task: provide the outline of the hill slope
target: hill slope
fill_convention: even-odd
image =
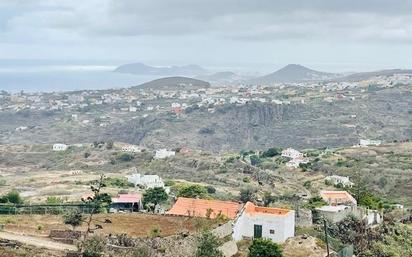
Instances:
[[[136,86],[140,89],[144,89],[167,90],[179,90],[183,89],[190,90],[202,88],[206,88],[210,86],[208,82],[196,79],[185,77],[165,77],[167,78],[162,78],[147,82],[138,86]]]
[[[265,84],[284,83],[288,83],[310,81],[319,81],[329,79],[337,76],[336,74],[317,71],[307,68],[301,65],[295,64],[290,64],[277,71],[267,75],[250,80],[250,83],[255,84]]]

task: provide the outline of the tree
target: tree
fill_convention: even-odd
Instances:
[[[263,152],[261,155],[261,157],[265,158],[272,157],[276,156],[281,154],[282,150],[283,149],[277,148],[269,148],[268,150]]]
[[[148,204],[153,204],[153,206],[157,206],[156,205],[165,201],[168,199],[167,193],[165,192],[164,188],[160,187],[154,187],[156,188],[151,188],[147,189],[143,195],[144,198],[143,199],[144,206],[148,206]]]
[[[254,199],[254,195],[256,191],[256,190],[251,187],[247,187],[240,190],[240,200],[244,203],[249,202],[247,201],[252,201]]]
[[[91,207],[90,213],[87,219],[86,224],[86,230],[83,236],[83,239],[78,246],[80,252],[83,252],[83,257],[89,257],[102,256],[100,255],[85,255],[89,242],[91,247],[97,242],[90,241],[92,242],[88,241],[90,233],[94,233],[94,231],[102,228],[102,226],[97,223],[93,229],[92,224],[94,220],[94,214],[98,213],[100,210],[110,204],[112,198],[106,193],[101,193],[101,189],[105,187],[104,181],[105,177],[102,173],[99,180],[94,184],[90,186],[93,196],[91,196],[86,199],[82,199],[82,201]]]
[[[197,242],[198,246],[195,255],[195,257],[222,257],[224,256],[222,252],[217,248],[220,244],[220,243],[217,237],[210,232],[206,231],[204,231],[198,239]]]
[[[126,162],[130,161],[135,157],[131,154],[127,153],[121,153],[119,154],[118,154],[116,158],[120,161]]]
[[[196,198],[207,198],[208,196],[207,190],[201,185],[193,184],[195,185],[186,185],[179,189],[178,192],[177,196],[179,197]]]
[[[281,257],[283,256],[281,248],[278,244],[274,243],[271,240],[260,238],[256,239],[254,239],[252,244],[249,248],[249,253],[248,257]]]
[[[255,155],[250,155],[250,162],[252,166],[258,166],[261,162],[260,158],[256,155],[254,154]]]
[[[14,189],[8,193],[0,198],[0,203],[6,203],[19,204],[23,204],[23,202],[24,202],[19,193],[17,190]]]
[[[81,213],[77,211],[67,212],[63,217],[64,221],[65,224],[73,226],[72,227],[73,231],[75,230],[75,227],[79,226],[83,223],[84,219],[82,213]]]

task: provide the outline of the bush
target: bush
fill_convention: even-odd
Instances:
[[[255,239],[252,244],[249,248],[249,253],[248,257],[281,257],[283,256],[281,248],[278,244],[272,242],[271,240],[259,238],[260,239]]]
[[[0,203],[6,203],[19,204],[23,204],[24,201],[23,200],[20,195],[18,191],[13,189],[13,190],[8,193],[0,198]]]
[[[104,237],[102,236],[97,235],[93,235],[85,240],[83,243],[83,252],[82,256],[85,257],[99,257],[103,256],[104,253],[106,248],[106,241]]]
[[[75,227],[79,226],[83,223],[84,219],[81,212],[76,211],[72,211],[74,212],[69,212],[64,215],[63,218],[65,224],[67,225],[71,225],[74,231],[75,229]]]
[[[127,162],[132,160],[133,158],[134,160],[134,156],[132,154],[126,153],[121,153],[117,155],[116,159],[120,161]]]
[[[218,238],[211,233],[209,232],[203,232],[199,238],[197,244],[198,244],[197,249],[195,255],[195,257],[224,257],[223,253],[219,250],[218,251],[218,247],[220,244]]]
[[[266,158],[270,157],[269,158],[280,155],[282,151],[282,149],[278,148],[270,148],[266,151],[264,151],[261,155],[261,157]]]
[[[179,189],[178,192],[177,196],[179,197],[196,198],[204,198],[202,199],[208,198],[208,194],[206,188],[201,185],[200,185],[194,184],[196,185],[186,185]]]
[[[216,189],[212,186],[208,186],[206,187],[207,193],[211,194],[215,194],[216,193]]]
[[[245,203],[249,201],[253,201],[256,190],[250,187],[248,187],[240,190],[240,202],[241,200],[244,204]]]

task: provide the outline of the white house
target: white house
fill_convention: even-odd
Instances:
[[[364,139],[360,139],[360,141],[359,145],[362,147],[373,146],[377,146],[381,145],[382,141],[380,140],[376,140]]]
[[[157,175],[142,175],[138,173],[137,174],[133,174],[127,177],[129,183],[133,183],[136,186],[141,186],[147,188],[151,188],[160,187],[164,188],[164,183],[162,179]]]
[[[259,207],[248,201],[244,206],[235,222],[233,230],[233,236],[234,240],[239,241],[245,238],[258,238],[263,237],[271,240],[274,242],[281,243],[290,237],[294,237],[295,227],[295,212],[292,210],[276,208]]]
[[[327,176],[325,179],[325,181],[327,181],[333,184],[334,185],[342,184],[345,187],[352,187],[354,183],[349,180],[349,177],[343,176],[334,175],[330,176]]]
[[[170,151],[166,149],[158,149],[160,150],[156,150],[154,158],[157,159],[163,159],[168,157],[175,156],[175,151]]]
[[[303,158],[303,153],[302,153],[297,150],[290,148],[286,148],[288,149],[283,150],[281,156],[283,157],[287,157],[292,159]]]
[[[295,158],[286,163],[286,166],[292,168],[298,168],[300,164],[305,164],[309,163],[309,159],[305,158],[304,158],[298,157],[300,158]]]
[[[53,151],[63,151],[67,150],[68,146],[65,144],[54,144],[53,147]]]

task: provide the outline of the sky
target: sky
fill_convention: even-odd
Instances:
[[[53,60],[127,63],[138,62],[159,66],[192,64],[223,69],[241,69],[259,72],[274,70],[290,63],[296,63],[324,71],[363,71],[388,68],[412,68],[412,0],[407,0],[0,0],[0,59]]]

